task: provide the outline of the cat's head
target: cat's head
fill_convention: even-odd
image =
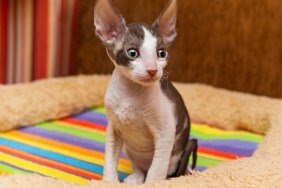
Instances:
[[[96,34],[105,46],[109,57],[113,62],[117,70],[126,77],[137,83],[144,85],[148,85],[160,79],[164,75],[164,70],[163,70],[167,63],[168,55],[167,49],[177,35],[175,26],[176,26],[177,5],[176,0],[170,0],[167,6],[152,25],[140,24],[132,24],[126,25],[125,20],[113,4],[112,0],[97,0],[94,10],[94,23],[96,30]]]

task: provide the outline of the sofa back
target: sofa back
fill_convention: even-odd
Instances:
[[[191,0],[179,0],[179,10],[177,26],[178,28],[178,37],[170,49],[170,59],[167,69],[169,73],[169,78],[174,81],[187,82],[191,83],[195,82],[208,84],[219,87],[245,92],[276,97],[282,97],[282,55],[282,0],[199,0],[195,1]],[[78,73],[111,73],[114,67],[107,57],[104,47],[100,43],[95,36],[93,22],[93,11],[94,1],[80,1],[79,29],[77,37],[76,63]],[[144,0],[114,0],[115,3],[128,22],[139,22],[152,23],[166,5],[167,0],[156,0],[152,1]]]

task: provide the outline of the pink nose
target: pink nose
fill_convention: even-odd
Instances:
[[[157,72],[157,70],[147,70],[147,71],[151,77],[155,76]]]

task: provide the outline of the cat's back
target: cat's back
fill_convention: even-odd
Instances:
[[[182,109],[180,110],[184,110],[185,106],[184,102],[180,94],[171,82],[167,79],[161,79],[160,82],[161,89],[163,93],[168,99],[179,107]]]
[[[184,131],[185,132],[186,130],[185,136],[188,132],[189,135],[190,125],[190,119],[187,108],[186,107],[183,98],[171,82],[167,79],[161,79],[160,82],[161,89],[163,93],[168,99],[172,104],[174,108],[174,116],[176,120],[176,136],[182,132]]]

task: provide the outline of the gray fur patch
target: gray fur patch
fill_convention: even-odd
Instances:
[[[127,55],[127,50],[133,48],[139,51],[144,41],[145,34],[143,28],[147,29],[157,40],[157,45],[156,54],[159,49],[166,49],[167,45],[165,44],[160,36],[157,32],[156,28],[153,27],[145,24],[130,24],[126,27],[128,27],[128,29],[124,37],[124,41],[122,45],[121,44],[121,49],[116,49],[117,51],[115,55],[115,60],[117,64],[123,66],[127,66],[129,65],[131,60]]]
[[[183,100],[180,94],[179,93],[169,80],[160,80],[161,88],[164,93],[168,98],[174,104],[175,110],[174,114],[177,119],[176,132],[176,137],[180,138],[174,143],[172,154],[172,155],[176,155],[180,152],[183,151],[189,138],[190,128],[190,120],[187,108],[186,108]],[[186,123],[186,125],[183,124]]]

